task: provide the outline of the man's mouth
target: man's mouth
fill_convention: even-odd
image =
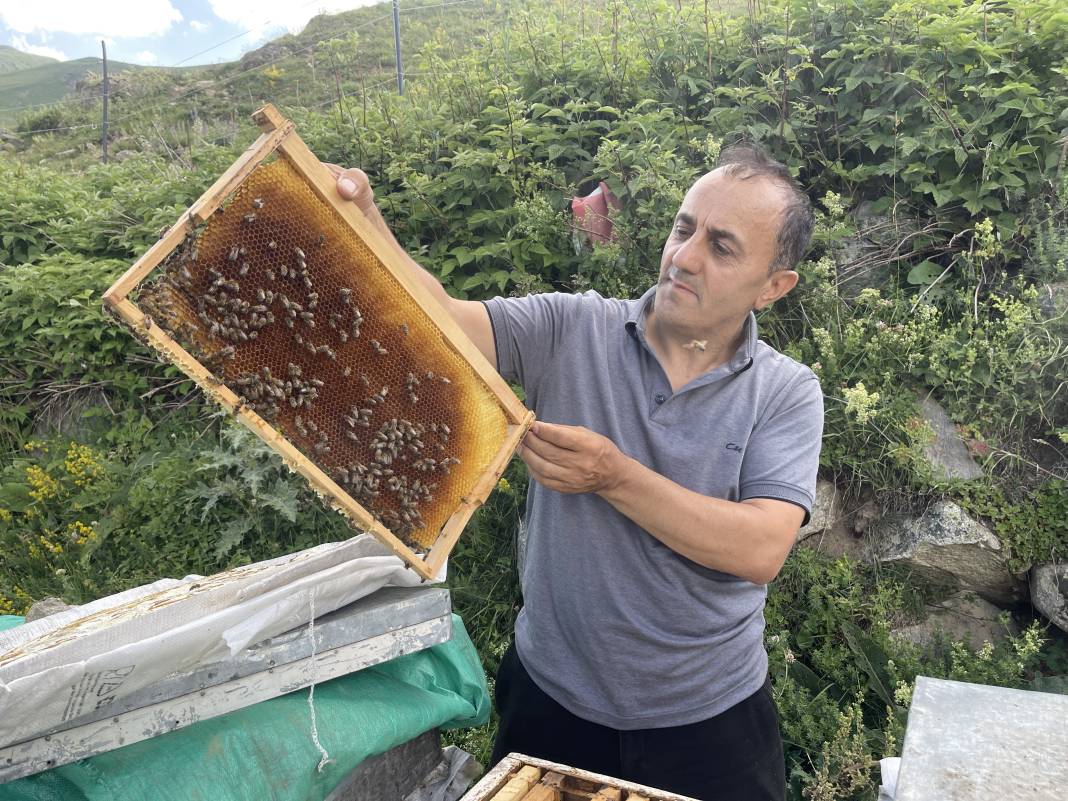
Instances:
[[[687,293],[697,297],[696,291],[685,283],[679,280],[677,276],[679,271],[673,266],[669,268],[663,280],[670,285],[673,289]]]

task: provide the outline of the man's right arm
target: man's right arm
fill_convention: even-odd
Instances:
[[[354,202],[370,223],[410,268],[412,273],[441,304],[494,368],[497,367],[493,329],[485,306],[482,302],[461,300],[450,297],[439,281],[410,257],[393,235],[374,202],[373,192],[366,174],[358,168],[345,169],[333,164],[326,164],[338,180],[337,191],[341,197]]]

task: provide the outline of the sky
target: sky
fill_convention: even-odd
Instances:
[[[0,43],[24,51],[63,60],[101,56],[101,39],[106,40],[108,59],[152,66],[186,66],[231,61],[284,32],[299,32],[314,15],[374,4],[380,0],[183,0],[0,0]]]

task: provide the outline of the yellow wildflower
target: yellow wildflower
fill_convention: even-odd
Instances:
[[[12,512],[6,508],[0,507],[0,522],[9,523],[12,521],[13,517]]]
[[[29,495],[36,501],[43,502],[57,496],[60,491],[60,485],[54,478],[38,465],[31,465],[26,468],[26,478],[31,488]]]
[[[858,423],[867,423],[876,413],[876,409],[880,396],[879,392],[868,392],[862,382],[858,382],[854,387],[844,387],[843,392],[846,402],[846,412],[854,415]]]
[[[63,553],[63,547],[60,543],[54,542],[47,536],[43,535],[38,537],[38,540],[40,544],[45,550],[54,555],[59,555]],[[49,534],[53,532],[45,532]]]
[[[72,478],[75,485],[81,488],[87,487],[100,478],[104,471],[101,458],[91,447],[74,442],[70,442],[65,459],[65,469]]]
[[[89,525],[77,520],[68,524],[66,534],[68,539],[72,544],[79,545],[84,545],[96,535],[95,530]]]

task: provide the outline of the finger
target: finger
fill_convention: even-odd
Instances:
[[[329,165],[334,176],[337,180],[336,186],[338,192],[343,198],[354,201],[362,211],[373,205],[373,194],[368,177],[364,171],[358,168],[341,168],[336,165]]]
[[[573,494],[574,490],[570,488],[561,482],[550,478],[540,473],[529,465],[527,465],[528,473],[529,478],[545,488],[567,494]]]
[[[583,435],[589,430],[581,427],[558,424],[554,424],[538,421],[532,427],[530,431],[538,438],[566,450],[575,450],[579,448]]]
[[[558,464],[564,464],[569,457],[573,456],[574,452],[561,448],[554,444],[529,432],[523,440],[523,447],[532,451],[548,461]]]
[[[555,481],[564,481],[568,474],[567,470],[541,456],[529,448],[524,447],[520,453],[521,458],[531,471],[539,476],[540,483],[545,483],[544,479]]]

